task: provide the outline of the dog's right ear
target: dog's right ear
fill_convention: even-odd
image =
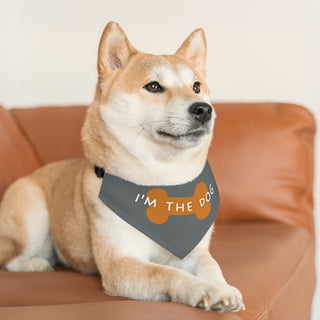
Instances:
[[[128,61],[130,56],[136,52],[137,52],[130,43],[126,35],[122,29],[117,23],[112,21],[107,24],[104,30],[100,41],[98,53],[98,70],[99,80],[102,81],[123,67]]]
[[[199,28],[192,32],[189,36],[180,47],[176,53],[179,57],[180,56],[190,63],[197,73],[203,77],[205,77],[205,70],[206,54],[207,48],[205,34],[203,29]]]

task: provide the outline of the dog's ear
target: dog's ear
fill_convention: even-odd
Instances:
[[[136,51],[130,43],[126,35],[122,29],[117,23],[112,21],[107,24],[104,30],[100,41],[98,53],[98,69],[99,79],[102,80],[116,72],[124,66],[127,62],[130,56],[136,52]]]
[[[205,72],[206,54],[207,48],[205,34],[203,29],[200,28],[193,31],[177,51],[175,54],[185,59],[193,67],[195,71],[203,77],[205,77]]]

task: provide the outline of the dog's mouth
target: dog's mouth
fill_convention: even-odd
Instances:
[[[182,134],[173,134],[162,130],[158,130],[157,133],[159,135],[163,137],[166,137],[177,140],[183,138],[198,138],[206,134],[207,132],[208,131],[204,128],[198,128],[196,129],[190,130]]]

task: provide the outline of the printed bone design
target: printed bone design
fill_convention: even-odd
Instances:
[[[195,188],[194,192],[194,196],[190,197],[169,197],[166,191],[160,188],[150,189],[147,195],[151,202],[156,198],[156,202],[155,206],[151,206],[147,209],[146,214],[150,221],[156,224],[161,224],[165,223],[168,219],[170,215],[186,215],[195,214],[198,219],[205,219],[209,215],[211,208],[211,203],[206,198],[208,191],[206,184],[204,182],[200,182]]]

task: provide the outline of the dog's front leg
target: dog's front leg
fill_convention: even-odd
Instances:
[[[213,282],[209,283],[198,278],[185,271],[169,266],[160,265],[145,261],[132,257],[121,256],[114,253],[105,260],[97,261],[99,271],[102,277],[102,283],[107,294],[123,296],[138,300],[167,301],[169,300],[203,308],[221,311],[227,310],[231,310],[235,311],[241,308],[240,303],[235,296],[232,287],[218,282]]]
[[[185,262],[182,261],[181,267],[185,270],[184,265],[192,269],[191,273],[200,278],[204,280],[213,282],[216,281],[224,283],[227,283],[224,277],[219,265],[206,248],[197,248],[190,253]]]
[[[175,266],[182,269],[203,280],[212,283],[217,283],[217,282],[229,287],[233,292],[234,296],[237,301],[235,305],[239,305],[241,309],[246,309],[243,302],[242,295],[238,289],[228,284],[227,283],[222,273],[221,269],[219,265],[211,255],[207,248],[200,247],[193,250],[188,256],[181,260],[175,259],[169,265]],[[227,302],[223,303],[223,301],[216,306],[216,310],[220,310],[221,311],[225,310],[225,305]],[[237,307],[232,307],[231,310],[232,310]]]
[[[241,305],[234,293],[232,287],[220,282],[211,282],[205,281],[183,270],[170,266],[153,263],[131,256],[121,254],[110,242],[107,247],[103,237],[99,238],[96,234],[92,242],[95,260],[102,278],[102,283],[107,294],[123,296],[138,300],[143,300],[164,301],[169,300],[203,308],[221,311],[227,310],[231,310],[235,311],[240,309]],[[223,310],[220,306],[223,305]]]

